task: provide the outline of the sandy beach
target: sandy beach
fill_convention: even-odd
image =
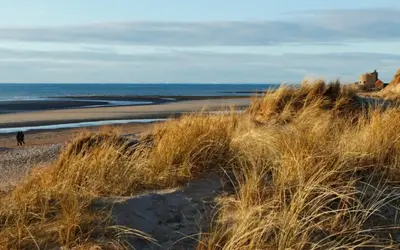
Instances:
[[[39,111],[7,114],[0,114],[0,128],[43,125],[77,122],[106,120],[127,119],[162,118],[174,117],[184,113],[204,110],[209,111],[213,111],[227,109],[233,106],[239,109],[247,106],[251,101],[247,98],[232,98],[228,99],[215,99],[197,100],[174,102],[155,105],[129,106],[109,107],[89,108],[63,109]]]
[[[0,192],[10,190],[17,183],[22,180],[29,170],[36,166],[45,166],[56,160],[60,151],[75,135],[83,130],[91,131],[95,132],[103,128],[101,127],[90,127],[86,128],[66,129],[57,130],[41,131],[25,132],[25,146],[17,146],[16,143],[15,134],[6,134],[0,135]],[[156,123],[151,123],[147,124],[128,124],[113,126],[120,131],[122,135],[134,138],[139,137],[141,133],[151,130]]]
[[[217,99],[187,100],[162,103],[151,105],[127,106],[88,108],[69,108],[70,103],[66,106],[61,106],[66,103],[58,103],[57,107],[63,107],[63,109],[48,110],[0,114],[0,128],[4,128],[28,126],[34,126],[89,121],[115,120],[122,119],[163,118],[175,117],[185,113],[200,111],[212,111],[225,110],[233,106],[238,109],[242,109],[248,105],[250,100],[246,98],[221,98]],[[75,134],[83,130],[98,131],[103,126],[96,126],[94,127],[32,131],[25,132],[25,145],[18,147],[16,144],[15,133],[5,134],[0,134],[0,190],[9,190],[27,174],[32,167],[39,166],[46,166],[56,159],[60,151],[67,142],[72,139]],[[142,133],[151,130],[155,123],[130,123],[128,124],[114,125],[124,135],[136,138]],[[29,105],[34,105],[34,102],[30,102]],[[38,107],[31,107],[33,110]]]

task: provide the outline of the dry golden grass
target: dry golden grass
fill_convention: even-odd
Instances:
[[[110,210],[95,211],[91,208],[92,200],[96,197],[118,195],[131,195],[144,190],[165,188],[178,185],[199,177],[208,170],[226,167],[231,156],[230,145],[237,118],[233,116],[203,116],[187,116],[177,120],[167,122],[161,126],[156,128],[151,138],[135,144],[122,137],[115,130],[106,130],[96,134],[84,132],[71,142],[53,165],[45,169],[37,169],[9,195],[1,199],[0,212],[0,245],[6,248],[16,248],[20,249],[35,248],[45,249],[57,246],[72,247],[95,243],[102,247],[118,248],[122,247],[116,236],[119,231],[109,227],[111,222],[107,214]],[[96,242],[99,238],[103,241]]]
[[[124,247],[117,236],[122,231],[112,226],[108,208],[100,211],[92,207],[92,200],[97,197],[119,195],[131,195],[149,189],[159,189],[179,185],[202,176],[211,171],[229,172],[235,178],[236,194],[218,198],[218,211],[210,231],[203,234],[197,249],[333,249],[398,248],[397,243],[393,240],[400,229],[398,216],[400,171],[400,110],[395,108],[371,110],[363,110],[354,92],[335,83],[328,85],[320,81],[312,84],[305,83],[300,89],[282,88],[261,98],[256,98],[247,113],[239,115],[192,115],[169,121],[158,126],[137,145],[119,136],[118,131],[106,130],[96,134],[81,133],[65,150],[51,167],[44,169],[37,169],[9,195],[2,198],[0,208],[0,245],[6,248],[22,249],[47,248],[62,246],[82,248],[103,248],[116,249]]]
[[[269,122],[273,121],[281,124],[289,122],[297,116],[304,109],[314,110],[316,111],[320,109],[324,110],[328,110],[338,116],[348,116],[352,117],[356,115],[355,112],[361,111],[356,98],[356,93],[353,88],[341,86],[339,82],[334,82],[327,85],[324,81],[318,81],[310,83],[306,81],[302,84],[301,88],[297,89],[289,87],[282,87],[275,91],[266,93],[264,96],[255,98],[249,110],[250,113],[256,122]]]
[[[246,132],[235,138],[232,146],[239,152],[242,169],[235,171],[239,185],[235,196],[220,199],[220,211],[210,233],[203,235],[203,240],[197,249],[328,249],[399,248],[393,238],[400,229],[398,216],[399,202],[399,185],[400,126],[400,109],[380,110],[368,110],[365,117],[351,105],[349,112],[360,115],[353,117],[337,115],[336,110],[337,105],[331,105],[330,109],[322,108],[324,101],[321,95],[326,87],[319,85],[311,86],[297,90],[282,89],[262,102],[256,101],[250,109],[257,119],[265,125]],[[285,126],[267,122],[271,119],[286,121]],[[339,100],[349,97],[341,93]]]
[[[373,97],[382,98],[386,100],[398,102],[400,101],[400,75],[400,68],[395,74],[388,86],[387,86],[383,89],[377,92],[368,93],[368,95],[372,96]]]

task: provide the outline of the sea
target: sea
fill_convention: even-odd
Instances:
[[[152,84],[145,83],[119,84],[75,84],[41,84],[37,83],[17,84],[5,84],[0,84],[0,101],[25,100],[35,100],[46,99],[52,97],[81,96],[86,96],[90,95],[94,96],[117,95],[127,95],[144,96],[149,95],[172,96],[216,96],[239,95],[245,95],[250,93],[248,92],[263,91],[273,88],[276,88],[280,85],[271,83],[259,84],[244,83],[240,84],[204,84],[200,83],[196,84],[176,84],[172,83]]]

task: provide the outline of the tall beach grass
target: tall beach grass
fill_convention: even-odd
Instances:
[[[314,83],[305,83],[301,88],[295,89],[284,87],[254,99],[248,110],[242,114],[218,115],[193,114],[160,124],[138,142],[131,141],[119,135],[117,130],[105,130],[95,134],[84,132],[76,137],[49,168],[37,168],[9,194],[1,198],[0,213],[0,246],[16,249],[47,249],[61,246],[83,248],[96,247],[108,249],[120,249],[127,247],[118,239],[121,231],[116,228],[110,216],[110,208],[93,209],[93,200],[101,197],[134,195],[143,191],[177,186],[199,178],[206,178],[208,173],[220,173],[222,177],[227,173],[235,186],[235,192],[218,198],[216,213],[209,232],[203,232],[199,240],[198,249],[362,249],[397,248],[399,227],[398,210],[399,206],[400,110],[394,107],[386,109],[367,109],[354,91],[337,83],[327,84],[319,80]],[[137,237],[149,237],[133,230]]]

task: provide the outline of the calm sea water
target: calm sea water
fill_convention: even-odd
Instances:
[[[167,96],[171,95],[194,96],[206,96],[229,95],[244,95],[236,92],[263,91],[272,88],[278,87],[278,85],[272,84],[0,84],[0,101],[11,100],[25,100],[44,99],[49,97],[66,96],[93,95],[162,95]]]

